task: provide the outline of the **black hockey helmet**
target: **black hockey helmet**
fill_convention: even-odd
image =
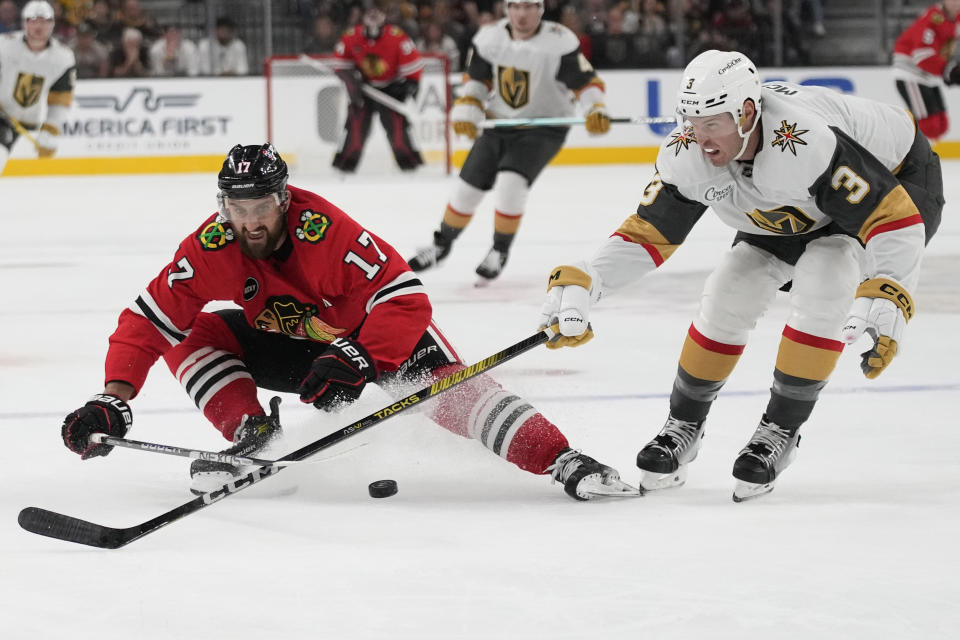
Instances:
[[[253,199],[276,193],[282,197],[286,189],[289,169],[272,144],[265,143],[261,145],[236,145],[228,152],[218,176],[218,185],[221,197],[240,199]]]

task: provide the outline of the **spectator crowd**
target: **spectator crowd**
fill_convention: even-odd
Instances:
[[[584,55],[598,68],[647,68],[680,67],[705,49],[740,49],[759,65],[772,65],[775,0],[544,0],[544,18],[566,25],[579,37]],[[259,20],[247,20],[242,39],[232,16],[249,15],[238,11],[253,0],[212,0],[210,6],[227,14],[216,19],[213,37],[202,37],[196,42],[184,36],[181,23],[160,24],[151,14],[151,0],[50,0],[56,12],[55,36],[72,47],[76,55],[78,78],[167,76],[247,75],[251,68],[245,38],[263,42],[263,28]],[[385,10],[389,23],[402,27],[423,52],[446,54],[453,70],[461,70],[472,37],[481,26],[504,17],[506,0],[272,0],[281,18],[297,37],[273,37],[272,53],[330,54],[343,32],[360,21],[364,5],[374,2]],[[822,0],[781,0],[783,29],[793,35],[786,40],[785,65],[809,64],[808,40],[824,35]],[[24,0],[0,0],[0,33],[20,29],[19,12]],[[204,0],[181,0],[181,6],[204,7]],[[169,8],[171,0],[162,0],[163,8]]]

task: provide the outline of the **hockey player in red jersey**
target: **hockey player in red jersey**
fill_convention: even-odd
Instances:
[[[950,127],[942,88],[944,84],[951,85],[960,83],[960,67],[954,56],[955,43],[960,27],[960,0],[944,0],[933,5],[900,34],[894,45],[893,67],[897,90],[914,116],[920,129],[928,138],[935,140],[944,135]]]
[[[339,148],[334,157],[333,166],[338,170],[349,173],[355,172],[368,137],[374,112],[379,115],[397,164],[401,170],[412,171],[424,163],[410,136],[410,123],[404,115],[385,104],[364,94],[362,85],[366,84],[401,102],[416,96],[423,67],[423,62],[413,42],[399,27],[385,24],[385,15],[379,8],[372,7],[363,12],[363,23],[348,30],[336,45],[331,65],[339,78],[344,82],[349,98],[344,134]]]
[[[173,259],[121,315],[106,357],[105,389],[66,418],[61,432],[66,446],[84,458],[108,454],[112,447],[87,442],[93,432],[123,437],[133,422],[129,402],[140,391],[153,364],[161,357],[207,419],[234,445],[225,452],[252,457],[281,433],[276,405],[268,416],[257,400],[257,387],[300,395],[301,400],[329,412],[357,399],[368,382],[390,391],[428,382],[465,368],[451,344],[432,321],[432,308],[423,285],[393,248],[319,195],[287,185],[287,166],[270,144],[234,147],[226,158],[218,179],[220,209],[183,240]],[[550,473],[574,499],[588,499],[597,492],[631,492],[614,470],[571,448],[561,431],[527,402],[483,375],[439,396],[429,409],[431,419],[456,434],[474,438],[519,468],[537,474]],[[195,493],[213,490],[247,472],[225,463],[195,459],[190,468]],[[231,301],[240,307],[211,313],[201,311],[209,301]]]

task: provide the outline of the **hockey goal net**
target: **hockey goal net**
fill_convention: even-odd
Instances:
[[[343,131],[347,105],[347,92],[329,64],[331,55],[283,55],[269,58],[265,64],[267,106],[266,110],[268,138],[294,170],[300,173],[314,174],[328,172]],[[417,97],[405,104],[411,119],[413,140],[419,147],[427,168],[450,174],[452,157],[449,123],[449,113],[452,100],[449,63],[445,56],[423,53],[424,68]],[[398,172],[383,128],[375,114],[367,142],[358,169],[358,173]]]

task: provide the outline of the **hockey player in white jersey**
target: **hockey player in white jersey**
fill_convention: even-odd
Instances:
[[[560,150],[568,132],[568,127],[547,127],[516,129],[487,129],[478,137],[480,123],[489,115],[494,118],[525,118],[575,115],[575,102],[586,115],[585,127],[593,135],[609,131],[610,120],[604,104],[604,86],[580,50],[578,38],[566,27],[550,21],[542,21],[543,0],[509,0],[506,4],[507,18],[481,28],[474,37],[466,66],[466,80],[450,115],[456,133],[476,140],[462,168],[432,245],[422,249],[408,261],[415,272],[438,265],[449,255],[454,241],[470,222],[485,193],[496,185],[493,246],[475,271],[484,281],[496,278],[502,271],[525,210],[530,187],[542,170]]]
[[[707,413],[743,351],[750,332],[778,290],[790,291],[790,314],[782,333],[768,404],[754,433],[734,462],[735,502],[766,494],[797,453],[800,427],[808,418],[844,347],[866,332],[872,341],[860,364],[866,377],[875,378],[891,363],[915,309],[912,293],[916,290],[923,247],[937,229],[944,201],[939,159],[904,109],[823,89],[783,83],[760,84],[754,64],[742,53],[709,51],[697,56],[684,71],[678,98],[678,126],[660,147],[654,176],[642,194],[637,213],[628,218],[589,261],[553,269],[540,323],[555,326],[562,336],[551,346],[578,346],[593,337],[588,309],[602,297],[655,269],[675,251],[708,207],[736,232],[733,245],[706,281],[699,311],[688,329],[670,399],[670,413],[662,430],[636,456],[645,490],[681,485],[701,445]]]
[[[40,157],[51,157],[54,153],[72,101],[75,84],[75,59],[72,50],[52,37],[54,14],[52,6],[44,0],[30,0],[21,11],[23,30],[0,35],[0,172],[2,172],[14,144],[21,135],[30,138]]]

